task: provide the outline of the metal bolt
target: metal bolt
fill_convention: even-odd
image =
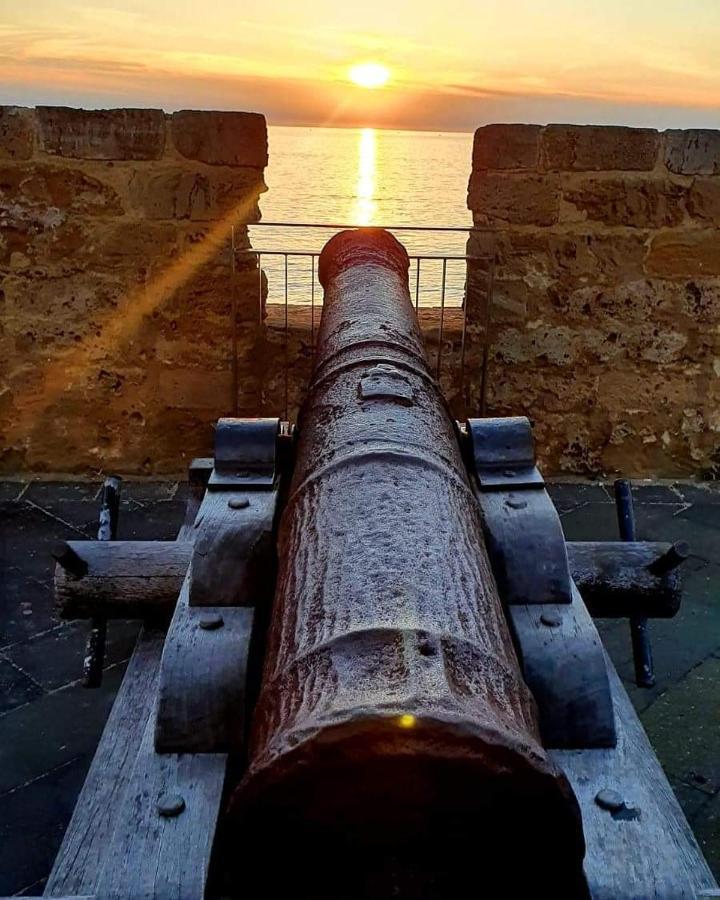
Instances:
[[[504,477],[510,478],[514,477],[515,473],[513,470],[507,469],[502,472]]]
[[[218,614],[208,614],[200,617],[198,624],[201,629],[206,630],[215,630],[221,628],[224,624],[224,620],[222,616]]]
[[[175,794],[162,794],[158,800],[156,809],[159,815],[166,818],[176,817],[184,811],[185,807],[185,802],[182,796]]]
[[[228,507],[232,509],[237,510],[247,508],[250,504],[248,497],[240,497],[238,498],[231,498],[228,502]]]
[[[543,613],[540,618],[540,622],[545,626],[554,628],[559,627],[562,623],[562,618],[560,614],[556,613]]]
[[[595,801],[599,807],[613,813],[618,812],[625,808],[625,802],[623,798],[617,791],[610,789],[602,789],[596,794]]]
[[[509,498],[505,501],[507,506],[513,509],[523,509],[527,507],[527,501],[523,499],[517,498]]]

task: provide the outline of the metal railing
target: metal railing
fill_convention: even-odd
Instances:
[[[453,308],[462,310],[459,369],[459,379],[462,391],[465,377],[465,354],[467,333],[469,274],[471,269],[482,270],[485,277],[485,307],[484,335],[488,336],[494,277],[494,254],[484,255],[410,251],[410,287],[416,312],[420,316],[421,310],[433,310],[438,312],[437,347],[435,365],[436,377],[440,378],[442,372],[446,309]],[[262,325],[266,307],[281,307],[284,335],[285,419],[288,413],[288,368],[289,310],[291,306],[310,308],[310,334],[312,358],[315,354],[316,324],[316,306],[322,306],[322,289],[316,289],[317,263],[321,250],[302,247],[238,247],[234,226],[231,235],[232,274],[234,280],[238,258],[253,259],[258,275],[258,320]],[[487,233],[488,229],[471,226],[428,226],[422,225],[376,226],[392,232],[464,234]],[[363,227],[349,224],[287,222],[260,222],[241,227],[269,229],[313,229],[338,231]],[[232,314],[233,318],[233,375],[234,397],[238,396],[236,301],[236,292],[233,288]],[[487,371],[487,347],[484,347],[481,376],[481,402],[484,407],[485,383]],[[268,297],[263,296],[263,271],[268,279]],[[459,269],[453,279],[448,278],[454,266]],[[291,283],[290,276],[294,268],[295,281]],[[271,262],[264,269],[263,260]],[[436,302],[422,302],[432,297]]]

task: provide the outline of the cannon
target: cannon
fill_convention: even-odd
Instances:
[[[92,620],[88,672],[97,673],[104,623],[111,617],[143,619],[143,629],[46,887],[44,896],[111,898],[295,897],[334,898],[552,897],[603,900],[717,896],[717,886],[598,636],[592,616],[672,617],[680,604],[679,566],[688,553],[687,546],[635,541],[568,543],[535,461],[530,421],[522,417],[453,420],[428,365],[408,290],[408,257],[403,247],[383,229],[362,229],[336,234],[320,255],[320,277],[325,294],[314,372],[296,426],[274,419],[221,419],[216,426],[214,458],[192,462],[187,517],[176,542],[68,542],[55,547],[57,600],[61,615]],[[105,494],[117,503],[118,482]]]

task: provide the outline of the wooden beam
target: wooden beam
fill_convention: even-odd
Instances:
[[[194,545],[188,541],[125,541],[107,542],[73,541],[64,543],[63,559],[79,560],[85,573],[81,576],[74,573],[79,570],[75,564],[71,570],[59,559],[55,572],[55,597],[59,615],[65,619],[88,618],[100,614],[106,618],[168,619],[171,614],[190,563]]]
[[[607,666],[616,720],[617,742],[614,748],[582,750],[551,750],[550,755],[566,774],[580,805],[586,844],[584,868],[593,900],[633,900],[652,897],[656,900],[695,900],[703,891],[717,889],[717,885],[614,667],[608,657]]]
[[[687,555],[687,548],[665,542],[567,542],[567,548],[570,571],[591,614],[595,617],[623,617],[636,616],[656,618],[671,618],[678,612],[682,594],[678,567]]]

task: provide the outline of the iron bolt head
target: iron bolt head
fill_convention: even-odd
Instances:
[[[514,471],[510,469],[506,469],[502,473],[504,477],[510,478],[514,477],[515,473]]]
[[[551,612],[541,614],[540,620],[543,625],[553,628],[558,627],[562,624],[562,617],[559,613]]]
[[[159,815],[166,818],[176,817],[184,811],[185,807],[185,802],[182,796],[175,794],[162,794],[158,800],[156,809]]]
[[[618,812],[625,808],[625,802],[623,798],[617,791],[610,789],[602,789],[596,794],[595,801],[599,807],[613,813]]]
[[[207,614],[202,616],[201,616],[198,622],[199,627],[204,630],[215,630],[220,628],[225,624],[222,616],[218,614]]]
[[[513,509],[523,509],[527,507],[527,501],[523,499],[519,498],[509,498],[505,501],[507,506]]]
[[[238,510],[246,508],[250,505],[250,500],[246,497],[240,497],[236,498],[231,498],[228,502],[228,507],[234,510]]]

